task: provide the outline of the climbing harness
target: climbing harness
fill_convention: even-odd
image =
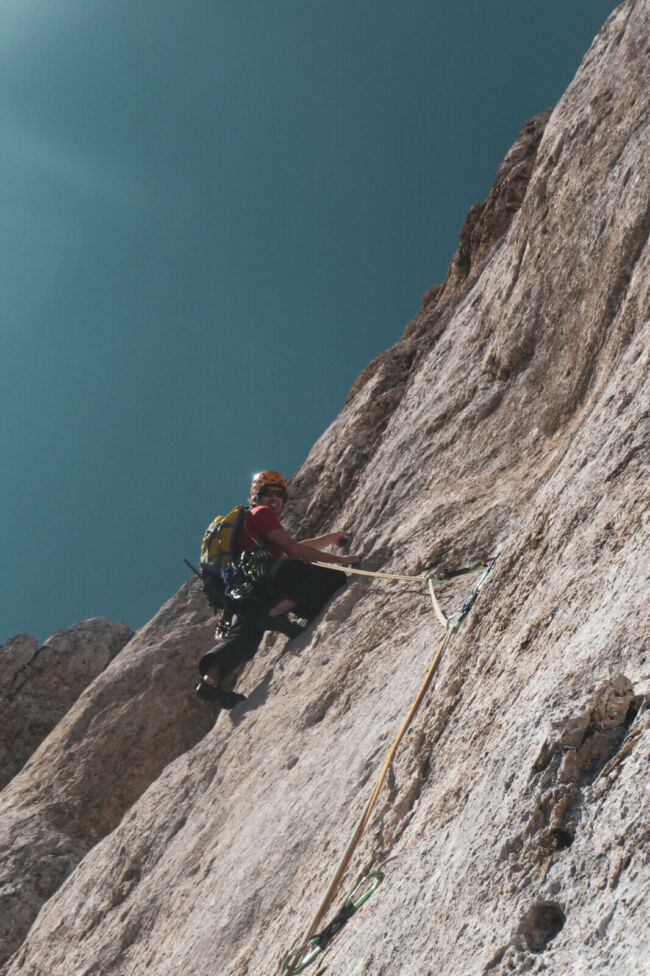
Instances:
[[[321,945],[318,939],[329,931],[329,926],[317,937],[316,931],[332,902],[348,868],[355,850],[368,823],[382,786],[398,748],[420,705],[436,671],[445,649],[473,606],[498,557],[498,552],[483,567],[454,571],[453,576],[468,572],[476,572],[483,568],[483,573],[458,613],[458,619],[452,624],[453,615],[447,618],[442,611],[435,596],[434,587],[452,577],[450,573],[446,579],[434,580],[432,573],[422,577],[400,577],[387,574],[380,574],[345,567],[345,572],[381,578],[426,582],[431,596],[434,610],[439,621],[445,629],[445,634],[422,685],[391,748],[374,791],[360,819],[338,867],[333,880],[314,918],[302,940],[291,950],[282,963],[282,971],[291,976],[303,970],[326,946],[333,936]],[[354,890],[353,895],[361,884],[368,879],[362,879]],[[343,921],[335,931],[339,932]],[[331,925],[340,917],[336,916]]]
[[[333,939],[357,910],[362,906],[381,883],[385,876],[382,872],[378,871],[362,878],[332,921],[319,933],[310,939],[307,945],[302,951],[296,950],[290,952],[283,962],[281,968],[282,973],[288,971],[292,967],[291,971],[295,974],[302,972],[317,956],[324,951]]]

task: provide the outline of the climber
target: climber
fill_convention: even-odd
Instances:
[[[226,611],[235,612],[226,634],[213,648],[200,658],[199,668],[202,678],[195,690],[199,696],[229,710],[246,697],[223,687],[222,682],[239,666],[252,659],[266,630],[278,631],[290,637],[297,636],[304,628],[287,618],[289,611],[310,622],[346,580],[345,575],[339,571],[310,564],[315,561],[350,566],[360,562],[359,555],[335,555],[325,550],[330,544],[342,548],[349,542],[350,536],[341,530],[303,542],[295,541],[278,520],[289,492],[283,475],[273,471],[262,471],[254,476],[250,496],[250,508],[245,511],[234,540],[233,553],[235,558],[223,572],[232,571],[244,553],[244,562],[249,561],[249,578],[255,581],[240,598],[232,598],[238,589],[226,590]]]

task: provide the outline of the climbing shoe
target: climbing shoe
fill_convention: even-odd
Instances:
[[[290,638],[294,638],[299,636],[304,632],[305,627],[295,622],[291,621],[286,617],[282,616],[273,617],[267,616],[265,624],[265,629],[271,631],[281,633]]]
[[[196,693],[201,699],[212,702],[224,709],[230,710],[240,703],[246,700],[246,696],[226,689],[219,686],[208,685],[203,679],[197,685],[195,689]]]

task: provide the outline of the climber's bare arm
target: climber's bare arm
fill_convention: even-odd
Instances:
[[[351,537],[348,533],[341,531],[337,531],[312,539],[300,540],[301,544],[307,545],[319,550],[325,549],[327,546],[332,545],[342,548],[349,543]]]
[[[311,561],[320,561],[342,566],[354,565],[360,561],[360,555],[351,555],[341,556],[324,551],[316,547],[313,543],[323,544],[323,539],[331,539],[326,544],[335,541],[330,537],[343,535],[343,533],[334,533],[306,543],[297,542],[281,527],[266,534],[269,542],[283,549],[286,554],[293,558]]]

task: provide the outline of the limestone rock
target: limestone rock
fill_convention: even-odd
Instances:
[[[519,138],[499,167],[494,185],[486,201],[471,208],[461,231],[459,249],[450,266],[448,276],[441,294],[430,294],[424,298],[423,305],[430,305],[433,298],[440,302],[449,295],[454,293],[477,269],[508,229],[525,196],[541,139],[551,114],[550,110],[530,120],[524,127]]]
[[[38,649],[38,639],[25,634],[9,640],[0,650],[0,711],[2,715],[0,730],[0,790],[19,771],[32,753],[68,710],[84,689],[109,663],[133,635],[132,628],[103,619],[91,619],[56,632]]]
[[[5,645],[0,647],[0,694],[5,698],[16,677],[35,655],[38,647],[38,638],[28,634],[20,634],[7,641]]]
[[[0,794],[0,944],[4,958],[19,945],[44,901],[52,894],[91,847],[115,827],[126,810],[175,756],[188,750],[210,727],[213,716],[193,694],[193,680],[197,674],[193,652],[207,649],[212,642],[211,613],[194,581],[187,583],[90,684],[32,756],[28,764]],[[60,632],[51,639],[56,646],[66,632]]]
[[[508,165],[526,161],[504,203],[473,217],[447,284],[431,293],[401,341],[371,364],[292,482],[293,503],[286,524],[301,534],[350,527],[369,567],[413,574],[466,566],[498,551],[498,558],[468,617],[447,646],[434,679],[406,735],[326,921],[331,920],[361,876],[380,868],[386,879],[307,972],[414,976],[524,973],[641,975],[647,970],[649,701],[648,524],[650,221],[649,185],[650,3],[630,0],[610,16],[551,117],[532,123]],[[304,634],[290,643],[269,636],[237,682],[249,700],[229,713],[217,713],[190,694],[195,661],[211,640],[212,621],[194,583],[189,582],[98,677],[0,796],[0,914],[8,949],[3,976],[134,976],[139,973],[256,976],[274,972],[313,918],[369,797],[398,730],[440,645],[442,631],[424,586],[353,579]],[[438,592],[445,613],[459,609],[475,580],[460,576]]]

